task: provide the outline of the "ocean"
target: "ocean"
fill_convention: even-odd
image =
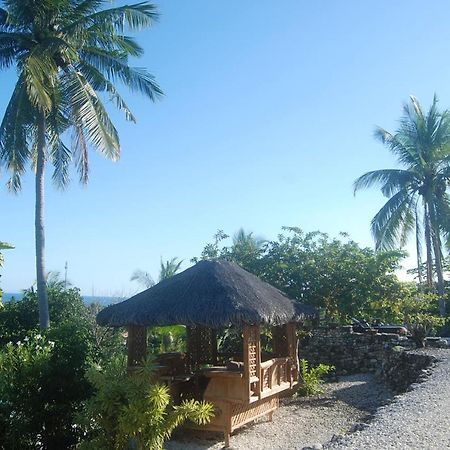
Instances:
[[[118,297],[114,297],[86,296],[82,296],[83,300],[86,304],[98,303],[105,306],[115,303],[124,299]],[[23,293],[11,293],[3,292],[3,302],[6,302],[10,300],[14,297],[17,301],[23,298]]]

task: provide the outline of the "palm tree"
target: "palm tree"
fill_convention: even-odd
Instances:
[[[158,280],[158,282],[162,281],[175,275],[180,269],[183,260],[179,261],[178,260],[177,256],[164,262],[161,257],[160,266],[160,270]],[[140,269],[136,269],[133,273],[129,281],[135,281],[143,287],[147,289],[155,285],[155,283],[152,277],[149,272],[144,271]]]
[[[146,289],[152,287],[155,283],[153,279],[149,273],[145,271],[138,269],[133,272],[133,273],[130,279],[130,281],[135,281]]]
[[[377,185],[381,186],[382,194],[389,199],[372,220],[371,228],[376,244],[376,248],[393,248],[399,244],[403,246],[411,233],[415,232],[419,281],[422,280],[421,268],[422,250],[422,243],[425,243],[427,282],[429,286],[433,287],[433,266],[437,277],[437,291],[440,296],[440,313],[445,315],[444,282],[442,265],[443,253],[442,241],[449,238],[450,230],[450,199],[447,190],[450,179],[450,112],[446,110],[442,112],[438,112],[436,95],[428,112],[424,113],[417,99],[411,95],[410,103],[404,105],[404,113],[397,131],[394,135],[381,128],[375,129],[375,137],[385,145],[405,168],[377,170],[366,173],[357,179],[354,184],[355,191]]]
[[[36,196],[35,219],[37,287],[39,302],[39,320],[41,328],[49,328],[48,302],[46,293],[44,256],[45,244],[44,221],[44,178],[46,162],[54,165],[53,180],[60,188],[69,184],[69,164],[74,161],[82,183],[87,183],[89,168],[88,152],[91,147],[115,162],[120,156],[119,136],[107,113],[102,99],[107,96],[118,109],[123,111],[127,120],[135,121],[134,116],[117,90],[116,81],[154,100],[163,94],[151,75],[144,69],[129,67],[128,58],[141,56],[143,51],[133,38],[126,35],[126,30],[136,30],[150,26],[158,18],[155,6],[147,2],[106,9],[102,9],[107,0],[3,0],[4,8],[0,8],[0,68],[17,67],[18,78],[0,127],[0,165],[6,168],[11,176],[7,186],[16,193],[21,187],[21,177],[25,171],[27,163],[31,162],[36,175]],[[63,138],[71,132],[71,145],[67,146]]]
[[[161,257],[160,266],[159,281],[161,281],[170,278],[176,274],[179,270],[183,261],[183,260],[177,262],[178,258],[174,257],[164,262],[163,261]]]

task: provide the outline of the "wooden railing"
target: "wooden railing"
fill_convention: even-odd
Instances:
[[[261,394],[269,394],[273,391],[281,390],[292,386],[293,382],[292,375],[292,370],[293,364],[291,359],[287,357],[282,358],[274,358],[261,363],[261,373],[260,377],[261,383]]]

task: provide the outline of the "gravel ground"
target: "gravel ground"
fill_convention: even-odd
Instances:
[[[330,441],[334,435],[347,432],[353,427],[355,423],[367,421],[381,404],[386,404],[392,397],[391,393],[383,384],[376,382],[372,374],[360,374],[342,377],[338,382],[325,384],[326,391],[323,395],[312,398],[284,399],[280,408],[274,413],[273,422],[262,421],[236,431],[231,438],[231,445],[233,449],[252,450],[301,449],[306,446],[310,446]],[[206,449],[217,450],[223,448],[223,443],[221,435],[214,435],[213,440],[201,440],[184,431],[175,440],[166,444],[167,450],[202,450]],[[316,446],[321,449],[321,444]]]
[[[423,383],[412,385],[410,391],[398,396],[389,404],[379,409],[374,418],[366,428],[346,436],[325,447],[329,449],[368,450],[391,449],[400,450],[405,449],[409,450],[418,449],[423,450],[446,449],[450,448],[450,350],[429,349],[425,351],[441,359],[433,368],[430,377]]]

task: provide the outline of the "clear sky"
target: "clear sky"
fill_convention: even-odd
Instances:
[[[308,231],[319,229],[333,236],[346,230],[359,244],[373,246],[368,224],[385,199],[375,190],[352,195],[352,181],[367,170],[395,166],[393,158],[372,136],[375,124],[395,131],[404,101],[414,93],[427,108],[435,91],[443,108],[450,107],[450,4],[444,0],[313,1],[221,0],[165,0],[158,3],[162,18],[155,27],[137,35],[146,53],[135,65],[149,67],[166,93],[165,98],[156,104],[123,91],[138,118],[137,125],[126,123],[119,114],[112,113],[121,137],[122,159],[116,164],[91,153],[91,179],[88,187],[80,187],[75,178],[66,192],[59,192],[48,182],[46,200],[47,270],[62,270],[68,260],[70,281],[88,295],[127,295],[137,290],[129,277],[137,267],[149,271],[156,277],[160,260],[176,256],[185,260],[183,267],[188,267],[190,258],[197,255],[219,227],[230,235],[240,227],[269,239],[275,238],[283,225],[299,226]],[[14,292],[32,285],[34,274],[34,186],[31,172],[24,180],[23,192],[17,196],[7,193],[5,173],[0,174],[1,240],[14,244],[17,249],[6,252],[1,284],[5,291]],[[15,80],[15,71],[0,73],[0,112],[2,116]]]

